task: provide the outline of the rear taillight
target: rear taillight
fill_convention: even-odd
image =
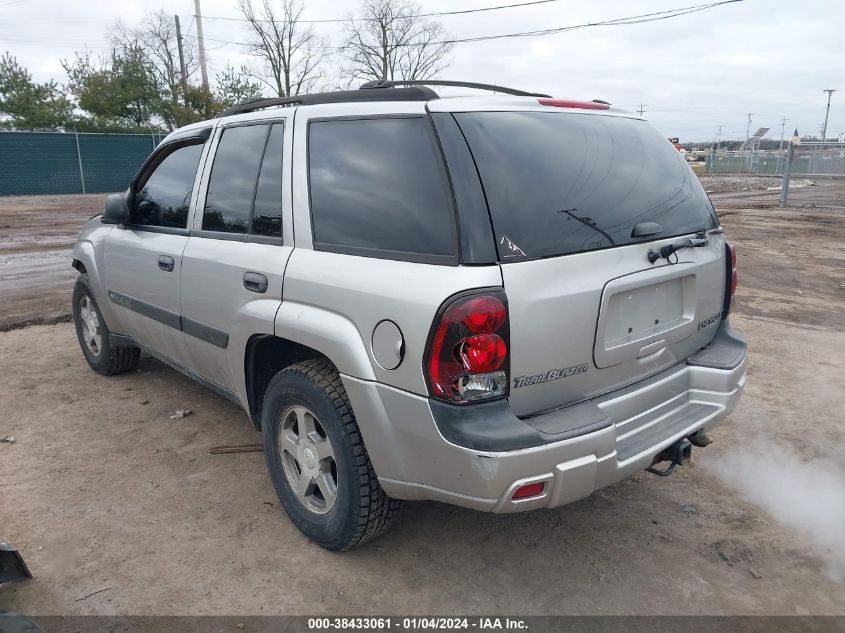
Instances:
[[[509,329],[507,303],[504,290],[489,290],[460,295],[446,302],[440,310],[433,326],[426,363],[430,392],[433,397],[458,404],[462,404],[506,395],[508,383],[508,359]]]

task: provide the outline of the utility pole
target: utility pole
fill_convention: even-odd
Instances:
[[[183,99],[186,106],[188,105],[187,84],[187,73],[184,56],[183,45],[183,40],[181,32],[179,16],[175,14],[175,24],[178,50],[181,73],[181,82],[183,93]]]
[[[753,113],[747,113],[748,120],[747,125],[746,141],[749,137],[750,139],[750,127],[752,120]]]
[[[784,117],[782,120],[782,130],[780,142],[779,147],[779,151],[782,151],[783,145],[784,136],[785,124],[787,120],[789,119]]]
[[[642,115],[646,112],[645,108],[648,104],[644,104],[640,103],[642,104],[638,104],[636,111],[639,115],[640,116],[644,116]]]
[[[723,125],[718,125],[716,133],[714,137],[714,147],[715,151],[720,151],[720,146],[721,136]]]
[[[826,134],[828,122],[830,106],[832,94],[838,90],[834,89],[826,89],[822,91],[828,93],[826,112],[824,123],[822,130],[822,136],[821,140],[824,141],[826,138]]]
[[[205,90],[208,91],[209,87],[206,60],[204,40],[203,36],[202,17],[200,4],[200,0],[194,0],[195,10],[195,16],[197,28],[197,35],[200,67],[201,71],[202,83]]]

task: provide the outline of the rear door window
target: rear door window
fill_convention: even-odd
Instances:
[[[202,230],[232,233],[247,233],[252,206],[255,195],[259,171],[269,129],[269,125],[248,125],[227,128],[223,130],[217,149],[209,181],[202,224]]]
[[[311,210],[315,248],[353,254],[419,261],[455,260],[457,254],[455,221],[450,192],[443,165],[428,121],[420,117],[314,121],[310,123],[308,157]]]
[[[265,150],[256,191],[252,221],[252,234],[268,237],[282,237],[281,221],[282,201],[282,163],[283,141],[283,124],[273,124]]]
[[[540,112],[473,112],[455,114],[476,161],[490,209],[501,260],[546,257],[581,252],[700,231],[717,225],[715,214],[703,188],[674,147],[646,122],[622,117]],[[632,238],[633,227],[642,222],[657,222],[663,231],[647,238]]]

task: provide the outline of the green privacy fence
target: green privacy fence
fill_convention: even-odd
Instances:
[[[145,159],[163,138],[162,134],[117,134],[58,132],[10,132],[0,132],[0,196],[114,192],[124,190]]]

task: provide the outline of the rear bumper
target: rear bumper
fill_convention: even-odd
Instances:
[[[710,429],[735,408],[745,383],[747,356],[744,342],[725,323],[713,344],[692,358],[624,389],[524,422],[511,414],[505,400],[494,404],[477,419],[466,418],[470,430],[456,434],[462,419],[450,419],[436,402],[382,384],[342,377],[384,491],[395,498],[436,500],[484,511],[513,512],[564,505],[650,466],[655,456],[674,442],[697,431]],[[523,484],[545,482],[542,495],[513,501],[513,492]]]

